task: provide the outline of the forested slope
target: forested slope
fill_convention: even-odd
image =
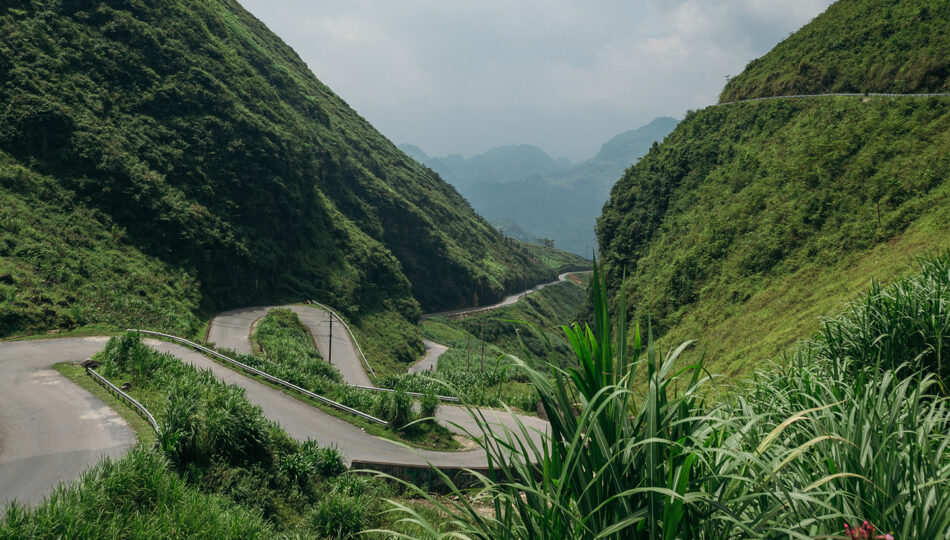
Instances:
[[[25,211],[4,216],[1,275],[8,289],[0,307],[1,334],[53,326],[102,321],[104,317],[70,290],[90,286],[79,284],[130,265],[148,274],[128,289],[103,283],[118,303],[148,302],[153,310],[172,309],[186,319],[199,303],[206,311],[253,303],[319,297],[356,317],[391,309],[411,318],[424,309],[443,309],[492,300],[521,283],[554,275],[478,217],[452,187],[401,152],[313,75],[295,53],[234,1],[98,2],[12,0],[0,8],[0,106],[1,198]],[[78,238],[94,238],[93,253],[114,248],[120,261],[86,257],[69,241],[53,264],[34,257],[18,229],[31,222],[44,249],[62,240],[62,228],[50,224],[71,213],[87,217],[71,223]],[[29,291],[37,285],[57,300],[41,308]],[[141,319],[122,309],[112,312],[127,324]],[[78,262],[95,268],[76,271]]]
[[[771,101],[725,105],[691,112],[661,146],[657,145],[616,184],[597,226],[601,255],[611,287],[616,291],[625,271],[628,277],[629,306],[643,324],[648,316],[669,344],[696,337],[718,372],[746,373],[753,361],[773,355],[817,329],[821,314],[837,312],[873,278],[885,280],[910,267],[920,251],[944,249],[950,244],[950,98],[866,98],[858,97]],[[848,20],[828,19],[861,8],[869,10],[879,1],[841,2],[782,44],[799,43],[807,50],[814,24],[848,33]],[[875,57],[863,40],[851,52],[874,63]],[[876,80],[873,91],[904,91],[898,80],[890,87]],[[916,14],[907,19],[890,18],[895,29],[904,28]],[[766,63],[752,62],[753,73]],[[886,64],[889,57],[880,55],[875,58]]]
[[[766,55],[751,62],[741,74],[728,82],[720,97],[721,103],[757,97],[805,94],[872,92],[877,93],[950,93],[950,3],[945,0],[846,0],[836,2],[824,13],[782,42]]]

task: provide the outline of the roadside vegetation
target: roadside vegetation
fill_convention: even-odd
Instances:
[[[262,353],[258,355],[239,355],[228,351],[229,356],[281,379],[365,413],[390,422],[391,431],[407,442],[432,449],[449,450],[458,448],[458,444],[447,428],[435,422],[413,422],[432,415],[422,415],[413,409],[411,397],[403,392],[390,393],[370,391],[352,387],[344,383],[337,368],[325,361],[314,346],[311,335],[295,313],[288,309],[279,308],[270,310],[258,323],[251,340]],[[346,413],[342,413],[347,419],[351,416]]]
[[[569,323],[580,310],[586,298],[587,273],[583,273],[574,279],[552,285],[519,299],[515,304],[458,319],[435,317],[422,320],[423,335],[450,348],[440,356],[435,370],[423,373],[395,375],[379,379],[379,386],[417,392],[432,392],[460,397],[471,405],[499,407],[505,404],[530,414],[537,413],[537,395],[528,378],[517,366],[511,355],[536,359],[536,367],[550,362],[563,367],[572,361],[570,345],[564,338],[559,326]]]
[[[649,329],[628,333],[624,308],[610,318],[607,293],[596,272],[592,284],[594,325],[564,328],[576,356],[577,368],[537,370],[521,362],[551,422],[551,435],[541,447],[509,445],[510,434],[488,424],[481,427],[491,434],[480,443],[491,456],[492,469],[473,490],[454,489],[459,500],[429,500],[449,515],[455,534],[471,538],[859,538],[950,539],[950,411],[943,364],[950,346],[950,250],[922,260],[919,271],[887,287],[873,287],[844,314],[828,320],[825,329],[756,373],[741,390],[706,401],[704,387],[718,384],[701,363],[677,367],[688,341],[662,355]],[[400,516],[433,532],[441,526],[394,503]],[[467,493],[493,506],[488,516],[473,507]],[[847,535],[847,528],[867,531],[867,536]],[[636,373],[646,377],[642,392]]]
[[[239,387],[218,382],[210,372],[197,370],[170,355],[158,353],[145,345],[137,334],[126,334],[112,339],[97,357],[99,372],[117,384],[130,383],[129,392],[153,412],[162,430],[155,448],[140,445],[122,458],[103,460],[73,484],[55,489],[45,502],[34,508],[10,505],[0,521],[0,538],[136,538],[143,537],[236,538],[315,537],[349,538],[362,529],[384,525],[410,532],[412,527],[398,524],[382,511],[382,498],[396,498],[416,507],[414,502],[401,498],[391,485],[370,477],[347,473],[340,452],[308,441],[295,442],[279,426],[265,419],[259,408],[249,403]],[[433,512],[418,508],[434,519]]]

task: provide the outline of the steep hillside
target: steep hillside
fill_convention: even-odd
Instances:
[[[915,253],[950,245],[950,98],[864,98],[858,97],[768,101],[726,105],[689,113],[672,134],[626,173],[614,188],[597,226],[601,255],[610,285],[615,291],[625,271],[628,277],[629,305],[642,322],[649,316],[669,343],[696,337],[717,372],[746,373],[756,359],[772,356],[817,328],[819,315],[841,311],[848,299],[867,286],[869,276],[884,281],[913,265]],[[838,4],[818,21],[831,29],[836,23],[829,15],[874,7],[874,1]],[[785,41],[808,43],[809,27]],[[903,90],[899,82],[875,88],[880,91]],[[890,19],[896,30],[914,21]],[[849,53],[864,59],[865,43]],[[838,25],[844,35],[849,27],[845,21]]]
[[[720,101],[727,102],[756,97],[838,92],[847,93],[950,93],[950,4],[944,0],[903,1],[898,0],[837,1],[824,13],[782,42],[766,55],[750,63],[741,75],[730,80],[721,94]]]
[[[0,6],[0,147],[4,178],[28,178],[16,185],[4,180],[1,195],[31,210],[38,237],[61,239],[53,206],[35,206],[56,191],[56,213],[92,216],[74,223],[79,235],[130,254],[125,262],[81,258],[82,265],[96,267],[79,271],[81,252],[66,248],[55,272],[22,248],[7,247],[0,274],[10,274],[16,289],[2,304],[3,333],[105,319],[80,301],[66,298],[73,284],[130,264],[158,274],[138,281],[139,292],[103,285],[122,298],[164,300],[152,306],[193,306],[198,298],[206,311],[259,302],[320,297],[357,317],[382,310],[395,310],[411,318],[423,308],[434,310],[493,300],[525,280],[541,281],[553,274],[479,218],[452,187],[401,152],[312,75],[297,55],[234,1],[137,3],[13,1]],[[18,284],[44,282],[49,295],[65,299],[36,315],[36,303]],[[186,296],[169,295],[168,282],[188,283]],[[23,227],[24,220],[5,219],[4,229],[20,241],[10,227]],[[115,231],[109,241],[101,231]],[[71,310],[85,313],[70,319]]]

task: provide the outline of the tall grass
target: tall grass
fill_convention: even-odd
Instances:
[[[105,459],[84,473],[74,485],[57,487],[40,506],[29,508],[15,504],[7,507],[0,522],[0,538],[199,538],[216,539],[273,538],[274,528],[262,519],[259,513],[246,509],[224,497],[202,492],[194,486],[190,486],[171,470],[162,454],[137,446],[126,456],[116,459]]]
[[[435,537],[500,538],[811,538],[824,535],[843,535],[844,523],[871,522],[880,531],[892,531],[900,538],[950,538],[950,403],[937,393],[936,375],[907,367],[859,363],[854,356],[835,353],[841,346],[822,333],[733,394],[718,397],[718,404],[705,403],[703,385],[711,382],[702,365],[677,365],[686,343],[662,356],[654,347],[649,325],[645,341],[637,330],[628,336],[624,305],[619,306],[617,319],[611,319],[598,272],[592,279],[594,326],[564,328],[577,358],[578,369],[552,369],[549,377],[518,361],[537,390],[552,427],[541,444],[488,423],[474,410],[470,411],[488,435],[479,442],[489,455],[490,469],[472,490],[463,491],[443,477],[459,501],[430,500],[451,517],[451,531],[441,531],[420,514],[394,503],[393,511]],[[879,331],[898,340],[924,331],[928,318],[920,317],[903,332],[907,317],[894,312],[894,322]],[[920,299],[936,297],[946,305],[948,289],[931,279],[914,294]],[[924,261],[921,276],[931,275],[947,265],[950,253]],[[913,359],[931,348],[914,338],[902,342]],[[484,516],[473,501],[489,504],[492,512]],[[850,322],[853,312],[836,320]]]

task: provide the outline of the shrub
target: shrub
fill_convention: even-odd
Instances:
[[[351,538],[364,529],[367,523],[367,512],[365,503],[360,498],[336,493],[331,493],[322,499],[311,515],[311,521],[314,531],[322,537],[344,539]]]
[[[424,418],[434,418],[437,412],[439,405],[438,397],[433,393],[427,391],[420,400],[420,415]]]
[[[410,421],[412,412],[412,401],[409,395],[403,390],[395,390],[397,391],[383,393],[378,400],[376,413],[378,417],[389,422],[391,429],[396,430],[402,429]]]

